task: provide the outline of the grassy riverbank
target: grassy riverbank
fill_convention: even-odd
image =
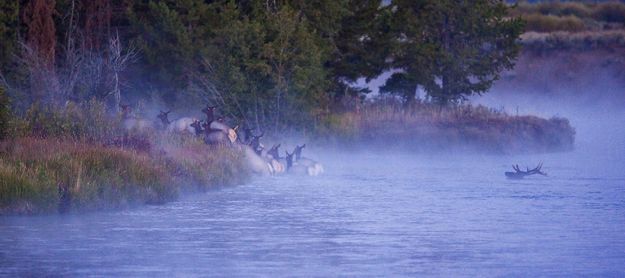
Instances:
[[[6,126],[8,136],[0,142],[0,214],[38,214],[55,213],[60,210],[83,211],[124,208],[144,204],[159,204],[176,199],[181,192],[198,192],[217,186],[243,183],[250,176],[240,151],[234,148],[207,146],[199,139],[191,135],[172,135],[157,130],[143,131],[124,131],[118,118],[108,115],[100,103],[92,102],[79,106],[70,105],[55,110],[32,107],[23,117],[13,117]]]
[[[529,115],[523,116],[509,115],[503,112],[482,106],[463,105],[452,107],[442,107],[422,102],[416,101],[409,105],[403,105],[396,103],[374,103],[364,105],[355,110],[337,114],[330,117],[320,135],[326,140],[348,147],[373,145],[377,148],[399,148],[426,151],[455,150],[467,150],[491,153],[534,153],[572,150],[574,143],[575,131],[567,119],[554,117],[549,120]]]
[[[181,191],[194,192],[205,190],[215,186],[242,183],[247,177],[247,172],[241,160],[241,154],[233,149],[197,145],[189,143],[185,146],[168,145],[161,149],[150,152],[141,152],[136,150],[111,146],[94,145],[90,143],[53,139],[21,138],[13,140],[8,140],[0,143],[0,214],[30,214],[55,213],[62,206],[67,206],[72,211],[84,211],[125,208],[143,204],[159,204],[176,199]],[[69,203],[63,205],[60,199],[60,187],[69,191]]]

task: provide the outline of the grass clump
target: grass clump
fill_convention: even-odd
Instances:
[[[71,195],[71,205],[73,210],[87,210],[121,208],[140,203],[161,203],[176,198],[177,190],[165,166],[147,155],[128,150],[95,146],[85,143],[71,142],[52,139],[30,138],[21,138],[0,143],[0,213],[46,213],[56,211],[59,205],[59,188],[67,188]]]

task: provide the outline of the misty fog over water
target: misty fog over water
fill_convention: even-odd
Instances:
[[[425,274],[450,276],[537,275],[580,275],[625,276],[625,154],[622,114],[596,108],[597,113],[575,114],[576,109],[553,103],[544,107],[543,113],[557,113],[570,118],[577,131],[577,147],[573,152],[508,156],[457,154],[420,154],[376,151],[351,153],[338,150],[331,151],[312,148],[305,152],[325,164],[326,172],[323,176],[301,178],[290,176],[255,178],[248,184],[224,188],[193,196],[186,196],[179,201],[161,206],[149,206],[121,212],[106,212],[83,215],[28,217],[5,217],[0,219],[0,275],[139,276],[264,276],[282,275],[315,276],[352,275],[356,276],[413,275]],[[507,180],[503,173],[511,170],[511,163],[534,168],[541,161],[548,176],[531,176],[521,180]],[[543,108],[519,106],[519,110]]]

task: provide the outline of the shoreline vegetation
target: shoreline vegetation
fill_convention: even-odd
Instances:
[[[499,154],[538,153],[568,151],[574,149],[575,131],[566,118],[554,117],[547,119],[529,115],[510,115],[505,112],[479,105],[475,106],[468,104],[442,107],[417,100],[405,105],[392,100],[369,103],[350,111],[334,114],[328,117],[326,126],[320,132],[321,137],[330,142],[346,148],[358,148],[358,142],[388,149],[401,149],[417,151],[441,151],[445,150],[464,151]]]
[[[174,200],[183,192],[202,192],[218,186],[241,184],[249,179],[250,173],[243,160],[243,153],[239,150],[222,146],[209,146],[195,136],[182,134],[173,134],[156,130],[123,130],[121,118],[107,113],[103,104],[93,100],[83,105],[68,104],[62,109],[47,109],[34,106],[22,117],[2,118],[5,137],[0,143],[0,215],[15,214],[27,215],[117,209],[126,208],[144,204],[160,204]]]
[[[566,118],[542,118],[530,115],[511,115],[496,109],[463,103],[468,96],[486,94],[503,70],[512,70],[520,53],[539,58],[560,50],[594,51],[600,48],[622,50],[625,46],[625,3],[576,3],[568,2],[508,5],[486,1],[463,2],[463,7],[447,1],[398,1],[335,1],[309,6],[306,1],[282,1],[259,5],[257,1],[96,1],[27,1],[4,1],[0,6],[0,103],[0,215],[26,215],[120,209],[146,204],[160,204],[177,199],[180,194],[200,192],[219,186],[240,184],[249,180],[253,173],[244,160],[244,152],[233,147],[211,146],[192,134],[170,134],[157,124],[155,110],[200,111],[199,103],[217,106],[226,123],[278,140],[286,129],[318,146],[335,145],[349,149],[359,145],[399,147],[416,151],[462,150],[503,154],[567,151],[574,149],[575,131]],[[373,102],[367,95],[369,89],[352,86],[360,78],[371,79],[398,68]],[[125,129],[122,106],[133,107],[135,120],[152,122],[156,128],[146,131]],[[416,98],[416,88],[426,91],[425,99]],[[477,30],[476,36],[463,36]]]
[[[174,200],[183,192],[191,193],[202,192],[217,186],[241,184],[250,179],[251,172],[244,162],[242,150],[228,146],[208,146],[193,134],[171,134],[156,129],[148,132],[123,131],[120,118],[107,114],[102,103],[92,101],[82,106],[68,105],[63,109],[50,110],[33,107],[22,117],[11,117],[6,128],[10,136],[0,142],[0,215],[18,214],[23,215],[119,209],[145,204],[160,204]],[[384,145],[391,141],[407,149],[426,151],[434,151],[452,148],[502,154],[536,152],[565,151],[573,149],[575,132],[566,119],[558,118],[544,119],[533,116],[514,116],[482,106],[461,105],[452,107],[445,107],[417,101],[407,105],[394,101],[380,101],[329,115],[311,134],[321,139],[312,141],[317,144],[337,144],[341,146]]]

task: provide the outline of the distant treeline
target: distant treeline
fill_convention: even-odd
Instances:
[[[369,90],[350,85],[360,77],[372,78],[390,69],[400,69],[387,83],[381,91],[399,96],[406,101],[413,100],[418,85],[428,92],[428,100],[444,105],[462,101],[467,95],[485,93],[503,69],[511,68],[519,49],[517,42],[523,26],[521,20],[509,17],[509,8],[504,2],[481,0],[477,1],[339,0],[306,1],[302,0],[183,0],[8,0],[0,2],[0,84],[8,91],[14,112],[22,113],[33,105],[64,105],[69,101],[80,103],[94,98],[107,103],[111,111],[121,104],[155,103],[178,110],[207,104],[219,106],[226,116],[251,126],[279,128],[311,125],[317,120],[340,108],[343,98],[361,98]]]

